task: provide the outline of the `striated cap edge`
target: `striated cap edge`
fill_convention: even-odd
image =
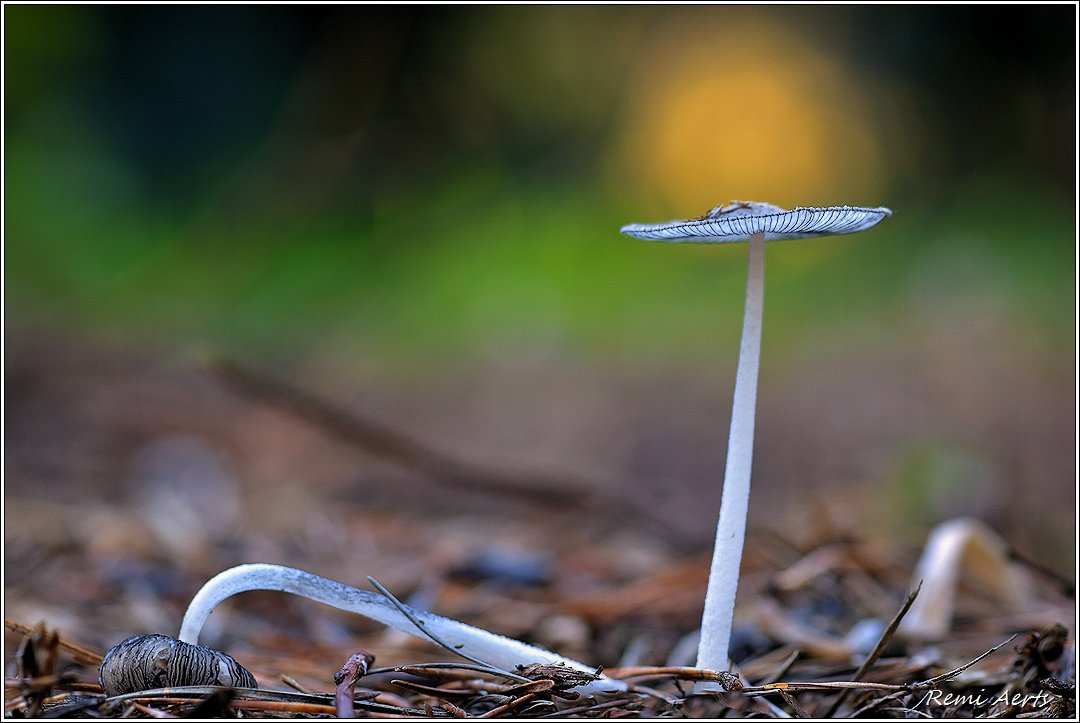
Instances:
[[[691,243],[727,243],[745,241],[753,234],[763,231],[768,241],[855,233],[870,228],[893,213],[890,209],[882,207],[833,206],[829,207],[797,207],[792,210],[784,210],[770,204],[750,202],[735,202],[713,209],[706,217],[655,224],[628,224],[619,229],[623,234],[643,240]]]

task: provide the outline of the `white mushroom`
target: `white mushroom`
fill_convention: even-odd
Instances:
[[[227,598],[246,591],[263,590],[287,592],[370,618],[416,637],[438,640],[464,656],[510,672],[520,667],[536,664],[568,667],[592,680],[574,689],[582,693],[625,690],[625,683],[595,673],[595,669],[543,649],[447,618],[411,608],[384,595],[360,589],[298,569],[265,563],[238,565],[220,573],[206,582],[191,601],[182,622],[179,640],[196,645],[204,624],[215,607]]]
[[[728,451],[719,519],[705,602],[697,662],[699,668],[722,671],[729,667],[728,649],[745,532],[750,485],[764,286],[764,241],[815,237],[858,232],[871,227],[892,214],[888,208],[836,207],[800,207],[789,211],[768,203],[752,202],[732,202],[713,209],[702,218],[657,224],[632,224],[622,227],[621,232],[639,239],[670,242],[719,243],[749,241],[749,259],[747,293],[728,444]],[[705,684],[705,688],[716,688],[716,684]]]
[[[1031,608],[1031,582],[1020,568],[1010,562],[1008,545],[1001,537],[984,523],[974,518],[956,518],[940,524],[931,531],[915,571],[913,584],[922,583],[919,594],[897,630],[911,639],[940,640],[948,634],[952,624],[957,591],[964,573],[995,597],[1001,606],[1010,612],[1022,612]]]

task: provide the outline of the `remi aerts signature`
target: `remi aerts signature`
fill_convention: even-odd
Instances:
[[[1003,691],[997,694],[988,694],[984,692],[959,694],[946,692],[936,689],[931,689],[918,702],[915,707],[932,706],[947,706],[979,708],[1002,705],[1017,708],[1035,708],[1047,705],[1051,700],[1051,694],[1046,691],[1032,694]]]

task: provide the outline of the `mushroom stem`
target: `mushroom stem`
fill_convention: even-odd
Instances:
[[[447,618],[410,608],[400,603],[392,602],[385,596],[357,588],[297,569],[267,563],[244,564],[224,571],[206,582],[192,600],[183,618],[179,639],[184,642],[195,644],[206,621],[215,607],[229,597],[247,591],[266,590],[287,592],[367,617],[414,636],[442,642],[461,654],[505,670],[536,663],[566,666],[580,672],[595,674],[594,670],[583,664],[540,648]],[[624,690],[626,685],[621,682],[601,675],[594,680],[577,688],[579,692],[589,693],[606,690]]]
[[[750,236],[747,294],[732,410],[724,483],[716,538],[706,594],[696,667],[716,670],[727,670],[729,666],[728,651],[745,534],[750,487],[763,307],[765,233],[757,232]],[[700,688],[718,689],[717,684],[701,683]]]
[[[899,626],[899,632],[913,639],[928,640],[945,639],[951,628],[958,589],[964,574],[994,597],[1003,608],[1013,612],[1022,612],[1030,609],[1031,602],[1029,592],[1033,588],[1023,571],[1010,563],[1008,543],[984,522],[974,518],[956,518],[940,524],[930,533],[914,574],[915,581],[923,581],[920,594]]]

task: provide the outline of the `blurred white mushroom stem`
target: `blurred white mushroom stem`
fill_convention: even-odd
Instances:
[[[923,581],[920,593],[898,629],[901,634],[913,639],[934,640],[944,638],[951,630],[958,589],[962,576],[979,585],[996,598],[1006,612],[1025,612],[1032,606],[1031,583],[1024,571],[1009,561],[1008,545],[999,535],[981,521],[973,518],[956,518],[940,524],[931,531],[915,571],[913,584]]]

